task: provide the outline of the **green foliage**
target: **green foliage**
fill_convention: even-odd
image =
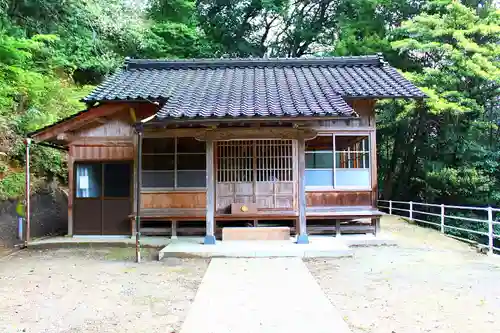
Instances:
[[[15,172],[9,174],[0,180],[0,200],[5,200],[11,198],[16,198],[20,196],[24,193],[25,183],[25,172]]]
[[[499,153],[500,141],[498,137],[500,118],[498,95],[500,87],[500,65],[498,61],[500,54],[500,25],[499,12],[492,7],[470,8],[457,1],[445,1],[433,1],[423,8],[427,11],[403,23],[392,33],[392,47],[411,62],[411,72],[406,73],[409,79],[422,87],[429,97],[424,102],[413,102],[403,106],[392,103],[383,104],[379,110],[381,127],[379,134],[383,147],[380,152],[382,169],[383,196],[388,197],[459,204],[500,205]]]
[[[29,38],[11,34],[17,29],[2,29],[0,35],[0,151],[3,155],[0,179],[0,198],[21,196],[24,188],[22,176],[18,171],[24,163],[24,146],[22,142],[26,133],[47,125],[80,110],[83,106],[78,100],[88,92],[90,87],[75,86],[67,75],[57,75],[56,45],[60,40],[56,35],[34,35]],[[59,153],[47,152],[37,147],[34,150],[33,163],[34,169],[39,177],[56,177],[64,179],[66,173]]]
[[[459,167],[457,170],[449,167],[444,167],[437,170],[427,172],[425,180],[427,188],[426,192],[427,198],[430,202],[437,202],[446,197],[448,202],[459,202],[464,198],[468,198],[468,204],[480,205],[484,205],[483,198],[487,197],[490,192],[495,189],[492,188],[493,182],[482,170],[468,167]]]
[[[342,14],[339,19],[341,28],[339,37],[333,53],[336,55],[357,55],[372,54],[380,51],[393,65],[397,65],[401,60],[399,56],[393,51],[388,38],[390,33],[405,20],[418,13],[422,5],[426,1],[368,0],[345,0],[341,2],[339,10]]]
[[[257,0],[199,0],[197,4],[198,14],[200,25],[207,38],[220,46],[222,54],[236,57],[255,56],[259,57],[263,55],[297,57],[329,49],[336,38],[340,13],[337,0],[315,1]]]

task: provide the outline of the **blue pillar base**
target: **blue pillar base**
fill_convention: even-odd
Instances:
[[[309,242],[308,235],[306,234],[302,234],[298,235],[297,239],[296,244],[309,244]]]
[[[206,245],[215,245],[216,243],[216,239],[214,235],[206,235],[204,239],[204,242],[202,242]]]

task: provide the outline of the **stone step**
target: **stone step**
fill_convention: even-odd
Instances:
[[[239,240],[246,241],[252,240],[271,241],[285,241],[290,239],[290,227],[224,227],[222,230],[222,241],[235,241]]]

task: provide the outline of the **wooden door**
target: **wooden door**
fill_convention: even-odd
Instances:
[[[102,235],[102,163],[79,163],[74,166],[75,174],[74,198],[73,205],[73,213],[74,235]]]
[[[129,216],[131,212],[131,184],[132,172],[131,163],[116,163],[107,163],[103,164],[103,187],[102,210],[102,235],[119,235],[130,234],[130,221]]]
[[[130,233],[130,225],[128,217],[131,211],[131,181],[132,175],[130,162],[112,162],[108,163],[96,162],[94,163],[79,163],[75,164],[75,187],[73,213],[74,229],[74,235],[125,235]]]

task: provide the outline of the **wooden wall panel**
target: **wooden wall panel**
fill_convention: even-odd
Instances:
[[[170,208],[193,208],[202,209],[206,208],[206,192],[204,191],[202,192],[168,192],[146,193],[141,193],[141,207],[146,209],[151,208],[155,209]]]
[[[372,206],[372,191],[326,191],[322,192],[318,191],[312,192],[306,192],[306,196],[307,206],[311,207],[332,206]]]
[[[76,161],[89,161],[93,160],[97,161],[116,160],[134,160],[134,149],[132,145],[128,146],[72,146],[73,159]]]
[[[102,105],[80,112],[64,121],[56,123],[41,130],[33,136],[33,140],[40,141],[51,140],[56,138],[60,134],[77,129],[90,123],[99,118],[107,117],[120,111],[127,109],[127,105],[123,103],[107,103]]]
[[[362,100],[353,100],[349,102],[351,106],[359,115],[362,120],[362,124],[366,126],[375,126],[375,100],[371,99],[367,100],[360,99]]]
[[[347,100],[347,103],[358,113],[359,117],[358,119],[331,119],[314,121],[309,123],[310,126],[317,130],[342,130],[346,131],[365,130],[366,128],[373,129],[375,126],[375,100]]]
[[[130,137],[134,135],[133,129],[130,123],[127,123],[120,119],[113,119],[101,125],[86,129],[80,131],[75,133],[75,136],[82,137]]]

